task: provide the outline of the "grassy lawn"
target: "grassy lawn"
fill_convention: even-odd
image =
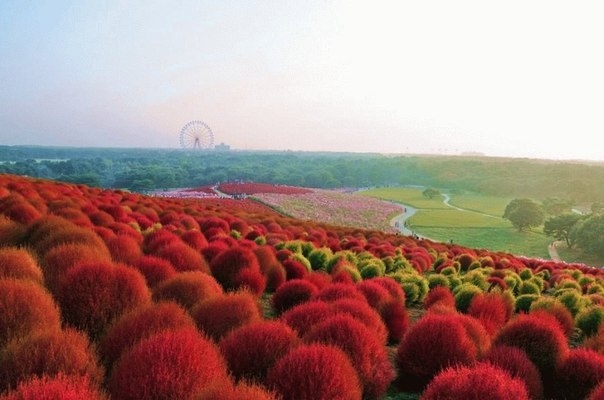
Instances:
[[[414,208],[421,209],[451,209],[443,203],[442,197],[436,197],[432,199],[428,199],[423,196],[422,193],[424,189],[417,188],[397,187],[390,187],[386,188],[380,188],[359,192],[359,194],[376,198],[403,203]]]
[[[567,262],[571,263],[576,262],[594,266],[600,266],[604,267],[604,258],[593,255],[588,255],[584,254],[581,250],[577,249],[570,249],[564,244],[560,244],[557,248],[558,253],[561,258]]]
[[[464,209],[471,210],[499,217],[503,217],[502,216],[506,207],[512,199],[510,198],[505,198],[475,194],[469,194],[466,193],[462,194],[455,194],[451,195],[450,204]]]
[[[381,188],[361,192],[365,195],[398,202],[414,207],[418,210],[408,221],[409,228],[413,230],[420,235],[434,240],[446,242],[450,240],[463,246],[473,248],[507,252],[528,257],[549,258],[548,245],[552,240],[537,230],[524,232],[519,232],[506,220],[501,217],[510,199],[470,193],[456,194],[451,194],[450,204],[469,211],[457,210],[444,204],[442,196],[429,200],[422,195],[423,188]]]

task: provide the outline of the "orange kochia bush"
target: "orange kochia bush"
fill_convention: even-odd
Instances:
[[[31,281],[11,279],[0,279],[0,348],[4,347],[10,340],[21,338],[29,334],[50,329],[56,329],[60,327],[60,312],[51,295],[45,288]]]

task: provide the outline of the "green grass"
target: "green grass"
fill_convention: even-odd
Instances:
[[[588,265],[595,266],[600,266],[604,267],[604,257],[599,257],[596,255],[586,254],[579,249],[570,249],[564,244],[560,244],[557,248],[558,253],[560,258],[570,263],[584,263]]]
[[[479,212],[498,217],[502,217],[507,204],[513,199],[509,198],[505,198],[475,194],[469,194],[466,193],[462,194],[452,194],[450,204],[465,209]]]
[[[361,192],[365,195],[398,202],[416,208],[418,212],[408,220],[408,227],[421,236],[444,242],[452,241],[463,246],[472,248],[506,252],[529,257],[549,258],[548,246],[552,239],[546,236],[537,229],[533,231],[519,232],[509,222],[501,217],[510,199],[471,193],[451,194],[450,204],[465,210],[458,210],[444,204],[442,196],[429,200],[422,195],[423,188],[381,188]]]
[[[417,212],[409,221],[410,225],[417,229],[431,227],[449,227],[472,228],[500,228],[511,227],[510,222],[501,218],[487,215],[475,212],[462,211],[451,208],[445,209],[430,209],[426,210],[422,209]]]
[[[422,195],[423,189],[417,188],[395,187],[390,187],[388,188],[380,188],[359,192],[359,194],[363,195],[406,204],[407,205],[419,209],[450,209],[444,203],[443,205],[442,197],[437,196],[432,199],[427,199]]]

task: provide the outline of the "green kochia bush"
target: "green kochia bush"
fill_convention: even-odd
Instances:
[[[308,256],[308,260],[310,263],[313,270],[326,270],[329,260],[333,257],[333,253],[331,249],[326,247],[321,248],[312,250]]]
[[[517,312],[528,312],[530,309],[532,303],[538,300],[540,296],[537,294],[523,294],[519,296],[518,296],[515,301],[515,308]]]
[[[429,290],[429,284],[426,278],[415,273],[403,273],[399,272],[389,276],[397,281],[402,287],[405,293],[406,303],[408,305],[415,303],[422,303]]]
[[[474,296],[478,294],[483,293],[483,290],[477,286],[471,283],[464,283],[461,285],[454,289],[455,305],[458,310],[465,313],[468,309]]]
[[[592,305],[581,310],[577,315],[575,319],[576,321],[576,325],[582,332],[586,336],[591,336],[597,333],[600,327],[604,321],[604,306],[600,305]]]

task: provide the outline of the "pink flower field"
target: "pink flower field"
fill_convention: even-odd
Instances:
[[[395,232],[389,222],[396,215],[401,213],[401,207],[391,203],[354,194],[334,191],[316,189],[311,192],[298,194],[264,193],[255,194],[254,198],[294,218],[317,221],[334,225],[384,231],[389,232]]]

